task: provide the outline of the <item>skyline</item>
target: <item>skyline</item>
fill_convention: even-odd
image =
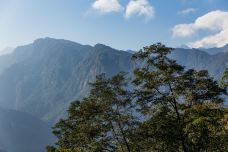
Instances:
[[[188,45],[196,47],[219,47],[228,43],[228,2],[225,0],[204,0],[200,1],[192,0],[175,0],[171,1],[159,0],[98,0],[95,1],[91,0],[68,0],[67,2],[62,0],[51,0],[47,1],[43,0],[22,0],[0,0],[0,50],[9,47],[13,47],[30,43],[37,38],[51,37],[59,39],[65,39],[84,44],[93,45],[97,43],[101,43],[122,50],[129,50],[127,49],[137,50],[146,45],[153,43],[160,42],[173,47],[184,45]]]

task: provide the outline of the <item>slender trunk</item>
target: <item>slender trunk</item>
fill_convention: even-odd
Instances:
[[[180,115],[178,111],[176,103],[174,104],[175,106],[175,112],[177,116],[178,120],[179,128],[180,126],[179,130],[181,135],[181,139],[182,147],[184,151],[185,152],[187,152],[186,144],[185,143],[185,139],[183,135],[183,133],[181,121]]]
[[[174,106],[174,109],[177,116],[177,120],[179,125],[179,129],[181,136],[180,134],[181,138],[181,142],[182,146],[184,152],[188,152],[185,142],[185,137],[184,139],[183,133],[181,119],[179,111],[178,111],[176,98],[174,96],[173,90],[171,85],[169,81],[168,86],[169,84],[169,88],[172,94]]]
[[[118,144],[119,144],[122,151],[123,152],[124,152],[124,150],[121,143],[120,143],[118,138],[117,135],[117,134],[114,128],[112,121],[108,122],[110,123],[114,137]]]
[[[117,122],[121,133],[125,144],[127,148],[128,152],[131,152],[130,147],[125,136],[123,129],[119,121]]]

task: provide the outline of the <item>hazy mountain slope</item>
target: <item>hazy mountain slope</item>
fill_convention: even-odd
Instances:
[[[172,53],[171,57],[178,61],[178,63],[187,67],[188,68],[192,68],[200,70],[200,69],[204,69],[208,70],[211,75],[212,76],[216,79],[219,79],[222,74],[224,71],[225,67],[227,67],[226,63],[228,63],[228,52],[224,53],[220,53],[213,55],[211,55],[203,51],[202,51],[195,49],[177,49]]]
[[[111,76],[121,71],[125,71],[129,72],[133,70],[136,65],[131,59],[132,51],[120,51],[104,45],[98,44],[93,47],[88,45],[83,45],[69,41],[46,38],[44,39],[39,39],[28,45],[17,47],[12,54],[0,56],[0,106],[6,108],[16,110],[4,110],[0,108],[0,152],[39,152],[43,150],[45,146],[52,140],[50,134],[50,127],[39,119],[41,119],[51,124],[61,117],[63,117],[70,102],[82,98],[88,93],[89,89],[88,83],[94,81],[96,75],[105,72],[107,76]],[[228,63],[228,52],[211,55],[203,51],[192,49],[182,49],[178,48],[170,56],[175,59],[181,64],[188,68],[205,69],[209,70],[210,74],[217,79],[220,77]]]
[[[89,54],[83,58],[79,64],[75,65],[71,72],[70,76],[65,82],[59,90],[58,89],[59,93],[56,96],[56,98],[50,101],[50,111],[42,118],[45,120],[51,120],[57,116],[61,117],[69,105],[70,102],[74,100],[82,98],[88,93],[89,87],[89,82],[93,82],[95,78],[95,76],[101,73],[105,73],[107,76],[111,76],[121,71],[131,71],[133,68],[133,64],[131,60],[131,55],[127,53],[122,51],[118,51],[106,46],[100,44],[95,46]],[[59,112],[63,113],[59,115]],[[55,109],[55,111],[52,110]],[[54,103],[52,102],[55,101]]]
[[[52,142],[53,140],[53,136],[52,138],[50,127],[46,124],[40,120],[27,114],[20,112],[19,112],[12,110],[5,110],[1,108],[0,109],[0,151],[15,152],[43,152],[47,144]]]
[[[122,51],[118,51],[106,46],[99,44],[93,47],[82,45],[69,41],[46,38],[37,40],[32,44],[15,49],[15,50],[11,58],[16,58],[17,60],[0,75],[0,105],[9,108],[15,109],[29,113],[42,119],[48,121],[56,119],[64,112],[71,101],[83,97],[88,91],[88,83],[92,81],[98,73],[105,73],[110,76],[121,71],[128,71],[132,69],[131,56],[130,54]]]
[[[25,98],[30,98],[35,101],[36,95],[40,90],[43,93],[41,98],[37,98],[42,102],[43,98],[45,98],[47,93],[49,97],[53,96],[49,90],[55,91],[57,89],[65,82],[67,78],[70,74],[67,72],[71,72],[73,67],[78,64],[82,56],[88,53],[88,46],[82,46],[78,44],[67,41],[61,40],[57,41],[52,39],[46,39],[44,40],[40,39],[31,44],[26,46],[18,47],[10,57],[6,56],[9,58],[14,58],[14,63],[10,67],[5,69],[1,75],[0,86],[0,103],[5,103],[4,107],[9,107],[20,108],[22,106],[21,101],[26,102]]]
[[[218,53],[221,53],[228,52],[228,44],[222,47],[218,48],[217,47],[204,49],[202,48],[201,50],[209,54],[214,55]]]
[[[47,38],[36,40],[34,43],[16,48],[14,52],[10,55],[0,57],[0,63],[11,63],[2,70],[2,74],[0,74],[0,106],[10,108],[29,113],[48,122],[52,122],[63,116],[70,102],[74,100],[79,99],[85,96],[89,89],[88,83],[93,81],[96,75],[102,73],[106,73],[107,76],[111,76],[121,71],[132,71],[135,65],[131,58],[132,54],[125,51],[119,51],[107,46],[100,44],[94,46],[82,45],[69,41]],[[228,60],[228,53],[226,53],[211,55],[199,50],[185,49],[177,49],[170,55],[181,64],[186,66],[187,68],[208,69],[211,75],[217,78],[220,76],[223,71]]]

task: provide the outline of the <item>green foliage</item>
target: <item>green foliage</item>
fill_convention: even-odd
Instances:
[[[150,144],[152,151],[198,151],[216,151],[218,143],[222,143],[222,139],[216,137],[215,133],[222,132],[220,120],[224,117],[223,103],[223,99],[219,96],[225,93],[225,90],[221,89],[215,81],[209,75],[207,71],[197,71],[192,69],[185,71],[183,67],[177,64],[176,61],[169,59],[168,54],[173,50],[159,43],[145,48],[134,55],[135,59],[143,61],[145,63],[143,67],[135,70],[135,80],[132,82],[137,86],[135,92],[137,98],[136,99],[141,108],[140,111],[148,118],[144,123],[150,122],[149,132],[153,132],[156,136],[149,137],[149,140],[155,140],[157,144]],[[155,121],[157,116],[160,117],[159,121]],[[163,126],[159,128],[155,126]],[[214,147],[215,149],[209,148]],[[160,133],[165,133],[164,135]]]
[[[80,101],[73,102],[68,111],[68,117],[59,121],[54,127],[53,133],[57,136],[58,140],[55,147],[47,147],[48,152],[77,151],[85,151],[98,152],[102,151],[143,152],[182,152],[220,152],[228,150],[227,140],[228,136],[227,131],[227,109],[224,109],[223,102],[221,95],[225,94],[225,90],[220,88],[216,81],[211,78],[206,70],[198,71],[193,69],[185,70],[184,67],[178,64],[173,60],[169,58],[169,53],[173,50],[159,43],[144,48],[133,56],[134,60],[139,62],[143,65],[135,70],[133,80],[130,84],[126,79],[125,73],[121,73],[110,79],[105,78],[104,74],[98,76],[95,83],[91,84],[91,90],[89,96]]]
[[[223,89],[224,88],[228,87],[228,68],[226,68],[224,73],[220,81],[220,85]]]
[[[127,83],[125,83],[125,73],[121,73],[110,79],[105,79],[105,75],[99,75],[97,78],[95,83],[91,84],[92,88],[89,96],[81,101],[77,101],[72,103],[68,111],[68,118],[65,120],[61,120],[55,125],[53,133],[57,136],[59,140],[56,144],[58,145],[58,150],[62,148],[72,151],[91,151],[93,152],[118,150],[119,148],[124,149],[129,149],[129,145],[126,137],[130,130],[136,126],[137,122],[132,113],[132,108],[131,97],[128,91],[123,88],[127,88]],[[53,151],[53,147],[49,147],[49,152]]]

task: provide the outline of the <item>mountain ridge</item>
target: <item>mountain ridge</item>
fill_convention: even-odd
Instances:
[[[36,123],[44,128],[48,123],[48,127],[52,125],[58,120],[66,116],[66,110],[71,102],[82,98],[86,96],[90,88],[88,84],[95,80],[95,76],[101,73],[105,73],[108,78],[121,71],[125,71],[131,73],[135,67],[140,66],[132,60],[133,51],[123,51],[101,44],[97,44],[93,46],[87,45],[83,45],[71,41],[59,39],[46,38],[36,40],[32,43],[27,45],[17,47],[12,54],[0,56],[0,107],[11,110],[0,110],[0,133],[7,133],[11,139],[0,139],[0,150],[9,150],[13,152],[17,152],[18,146],[22,148],[21,152],[28,152],[32,151],[36,152],[36,150],[24,150],[23,148],[27,146],[27,143],[23,142],[9,149],[9,145],[16,144],[11,135],[10,122],[21,122],[18,124],[27,124],[27,126],[31,126]],[[170,56],[180,64],[187,68],[204,69],[208,70],[210,74],[218,80],[228,63],[228,52],[224,52],[213,55],[201,50],[195,49],[188,49],[176,48]],[[14,133],[19,135],[26,134],[24,138],[25,142],[33,132],[29,129],[31,132],[27,135],[27,130],[19,125],[19,129],[12,128]],[[40,136],[36,134],[36,138],[42,141],[48,133],[44,130],[40,131]],[[43,141],[36,144],[39,150],[44,145]],[[6,126],[1,128],[1,124]]]
[[[93,80],[97,74],[104,72],[109,76],[117,73],[120,71],[130,71],[128,63],[130,63],[131,57],[125,52],[117,51],[107,46],[99,44],[93,47],[88,45],[82,45],[69,41],[46,38],[34,41],[34,43],[16,48],[11,58],[15,58],[14,63],[4,69],[0,77],[0,105],[29,113],[48,121],[54,119],[59,113],[59,111],[64,111],[68,106],[70,101],[75,100],[84,96],[88,89],[88,82]],[[48,111],[58,111],[53,113]],[[31,107],[36,107],[35,109],[31,109]],[[52,109],[59,109],[57,110],[50,110]],[[1,64],[1,57],[0,62]]]
[[[12,54],[3,56],[0,57],[0,105],[7,108],[14,109],[31,114],[47,122],[53,122],[65,115],[65,111],[72,101],[83,98],[87,93],[89,89],[88,83],[94,81],[96,74],[105,73],[109,77],[121,71],[131,72],[137,64],[131,60],[132,52],[117,50],[103,44],[97,44],[93,46],[87,45],[82,45],[68,40],[47,38],[36,39],[32,44],[21,46],[16,48]],[[218,80],[228,61],[228,53],[212,55],[200,50],[194,49],[182,49],[178,48],[171,55],[172,58],[177,60],[177,62],[187,67],[188,68],[205,69],[209,70],[210,74]]]

